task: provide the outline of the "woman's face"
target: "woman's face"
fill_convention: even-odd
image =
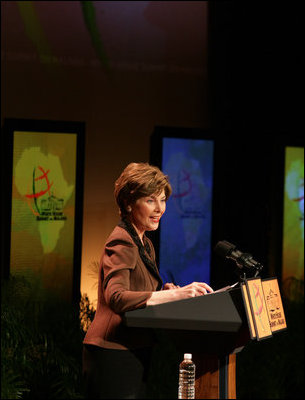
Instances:
[[[166,207],[166,196],[164,190],[158,195],[154,194],[147,197],[143,197],[137,200],[131,207],[130,217],[132,222],[136,228],[141,239],[145,231],[153,231],[158,228],[160,219],[165,211]]]

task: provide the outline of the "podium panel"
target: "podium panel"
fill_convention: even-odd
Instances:
[[[136,310],[125,313],[125,322],[127,326],[152,328],[199,331],[232,332],[237,332],[243,323],[243,315],[240,315],[243,309],[243,305],[240,293],[240,288],[228,290],[224,292],[212,293],[202,296],[165,303]]]
[[[148,328],[160,331],[167,336],[181,353],[192,353],[196,368],[196,398],[215,398],[236,398],[236,383],[235,366],[236,360],[235,353],[241,350],[250,339],[248,324],[240,287],[224,291],[187,299],[165,303],[136,310],[126,312],[123,319],[126,326]]]

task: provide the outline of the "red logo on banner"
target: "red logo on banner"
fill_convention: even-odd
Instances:
[[[26,198],[28,199],[28,203],[32,211],[36,216],[41,214],[40,210],[38,206],[37,199],[43,196],[44,196],[47,192],[49,196],[51,195],[50,190],[50,189],[53,184],[53,182],[50,183],[48,178],[48,174],[51,170],[44,170],[44,168],[40,166],[38,166],[38,168],[42,173],[43,174],[35,178],[35,173],[36,169],[34,167],[33,173],[32,188],[33,192],[30,194],[26,194]],[[46,184],[46,188],[45,189],[38,192],[36,192],[36,182],[41,180],[45,180]],[[30,201],[32,198],[34,201],[36,211],[34,210]]]

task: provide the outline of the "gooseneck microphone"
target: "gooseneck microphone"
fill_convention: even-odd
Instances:
[[[219,241],[216,245],[214,249],[215,253],[222,258],[227,259],[232,259],[240,269],[246,268],[251,269],[255,269],[257,273],[264,267],[261,264],[253,259],[252,255],[248,253],[244,253],[237,249],[236,246],[226,241]]]

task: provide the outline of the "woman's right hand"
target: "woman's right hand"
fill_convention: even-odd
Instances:
[[[209,285],[203,282],[192,282],[192,283],[176,289],[178,297],[182,298],[180,299],[186,298],[195,297],[207,294],[208,293],[213,293],[214,291]]]
[[[204,295],[208,293],[214,293],[213,289],[207,284],[203,282],[191,282],[193,283],[183,286],[184,287],[171,288],[171,290],[164,290],[152,292],[151,297],[148,299],[146,304],[149,306],[151,305],[155,305],[164,303],[183,299],[195,297]]]

